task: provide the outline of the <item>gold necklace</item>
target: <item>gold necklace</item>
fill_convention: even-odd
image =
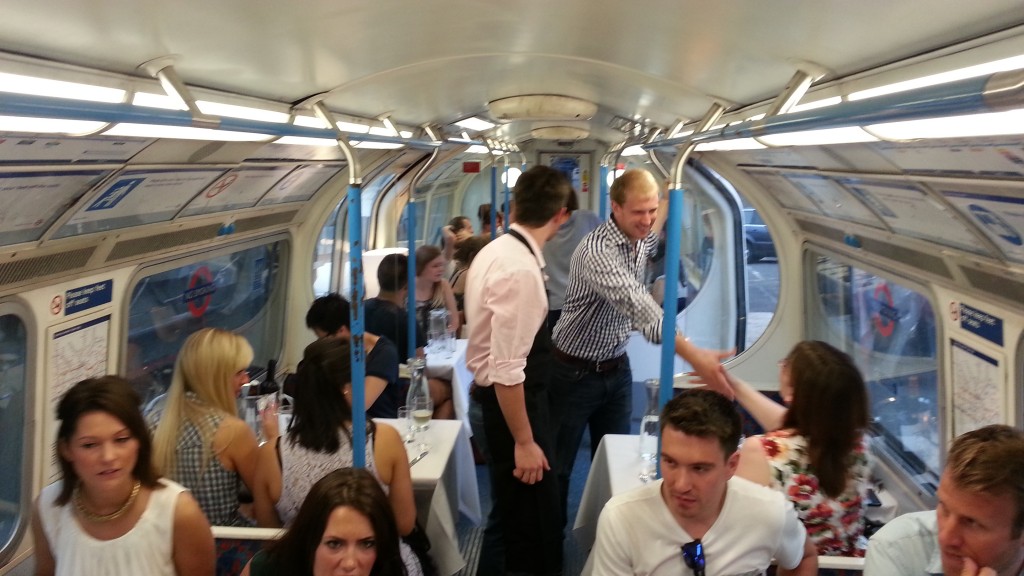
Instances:
[[[141,482],[136,479],[129,497],[119,509],[109,514],[97,514],[87,509],[82,501],[81,492],[77,485],[74,491],[73,498],[74,503],[79,514],[89,521],[98,522],[104,522],[111,521],[120,517],[126,513],[131,507],[140,492]]]

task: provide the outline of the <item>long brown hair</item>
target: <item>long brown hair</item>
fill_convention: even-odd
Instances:
[[[267,552],[273,566],[293,574],[312,575],[316,550],[320,543],[330,515],[339,507],[350,507],[366,517],[373,528],[377,555],[370,576],[406,576],[406,571],[399,552],[399,536],[393,512],[388,499],[374,476],[364,469],[342,468],[329,473],[313,485],[302,504],[291,526],[279,541],[270,545]]]
[[[127,380],[118,376],[109,375],[78,382],[65,393],[57,406],[56,417],[60,421],[55,449],[63,480],[62,489],[55,502],[59,506],[67,505],[79,480],[71,462],[60,456],[60,445],[67,446],[75,433],[80,417],[88,412],[100,412],[108,414],[123,423],[138,444],[138,454],[132,474],[144,487],[153,488],[158,486],[159,475],[152,463],[152,444],[147,426],[140,410],[140,398]]]
[[[807,439],[810,465],[819,482],[820,489],[831,498],[837,498],[846,489],[853,452],[861,441],[863,433],[869,422],[868,398],[862,375],[849,355],[822,341],[804,341],[797,344],[787,357],[793,390],[793,400],[783,420],[783,428],[792,429]]]

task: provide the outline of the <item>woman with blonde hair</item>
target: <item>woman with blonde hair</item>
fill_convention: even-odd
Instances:
[[[446,263],[440,249],[435,246],[425,245],[416,249],[416,283],[415,288],[417,321],[424,333],[429,334],[429,324],[430,312],[435,309],[446,309],[448,313],[448,330],[457,335],[461,320],[452,286],[444,277]],[[430,394],[434,406],[433,417],[437,419],[452,419],[455,413],[452,398],[451,381],[437,378],[428,378]]]
[[[205,328],[189,336],[179,353],[165,406],[154,434],[154,461],[161,471],[190,490],[213,525],[242,526],[253,524],[239,512],[238,495],[241,481],[251,490],[255,474],[257,443],[256,435],[237,414],[236,398],[243,385],[249,381],[247,369],[253,359],[253,349],[242,336],[218,328]],[[264,425],[276,433],[276,426],[266,421]]]

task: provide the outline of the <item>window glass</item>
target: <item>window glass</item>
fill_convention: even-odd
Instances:
[[[338,219],[339,213],[344,200],[338,202],[322,228],[313,254],[314,284],[313,288],[315,297],[320,297],[332,292],[335,254],[341,251],[342,240],[338,234],[339,226]]]
[[[176,357],[185,339],[196,330],[206,327],[215,327],[237,332],[246,338],[253,347],[256,365],[262,366],[281,351],[286,261],[284,241],[277,241],[202,259],[189,258],[182,264],[169,269],[167,265],[155,266],[153,272],[138,279],[132,291],[129,308],[126,373],[146,403],[164,393],[169,386]]]
[[[23,492],[22,479],[25,466],[26,399],[27,337],[25,326],[17,316],[0,314],[0,439],[0,538],[0,560],[12,551],[23,523],[27,518],[27,503],[22,500]]]
[[[817,256],[814,261],[819,304],[809,311],[812,337],[829,342],[852,356],[865,377],[872,409],[872,432],[905,470],[927,488],[934,490],[940,470],[940,440],[938,404],[938,382],[935,321],[932,306],[926,297],[912,289],[825,256]]]

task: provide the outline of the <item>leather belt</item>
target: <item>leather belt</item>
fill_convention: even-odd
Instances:
[[[598,361],[579,358],[566,353],[560,350],[556,347],[552,347],[552,354],[561,361],[576,368],[595,373],[604,373],[616,369],[627,360],[627,355],[624,353],[614,358]]]

